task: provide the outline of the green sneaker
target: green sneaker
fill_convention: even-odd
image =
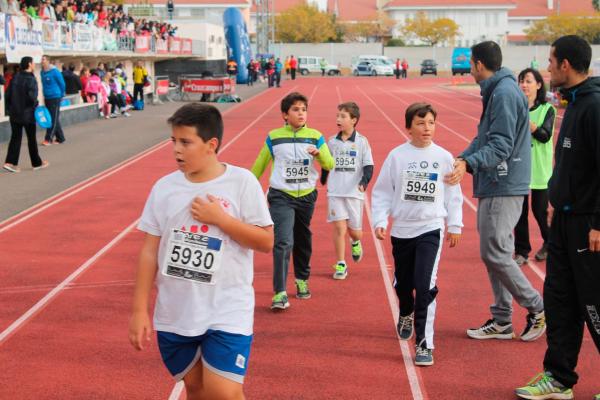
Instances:
[[[363,255],[362,245],[359,239],[358,241],[351,243],[351,249],[352,257],[354,262],[358,262],[362,259]]]
[[[598,395],[595,395],[593,400],[600,400],[600,394],[596,394]]]
[[[310,291],[308,287],[308,281],[306,280],[296,279],[295,283],[296,283],[297,292],[296,297],[300,299],[310,299],[311,295]]]
[[[539,400],[548,399],[572,399],[574,398],[572,389],[565,387],[553,378],[549,371],[536,375],[526,386],[515,389],[515,394],[519,397],[525,399]]]
[[[272,299],[272,303],[271,308],[273,310],[283,310],[289,307],[290,305],[287,294],[284,290],[283,292],[279,292],[274,295]]]
[[[333,279],[340,280],[344,280],[347,276],[347,265],[344,263],[342,263],[341,262],[336,264],[332,267],[336,270],[335,271],[333,275]]]

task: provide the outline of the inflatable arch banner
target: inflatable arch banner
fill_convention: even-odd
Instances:
[[[223,16],[224,27],[228,50],[228,60],[233,59],[238,64],[237,83],[242,84],[247,83],[248,78],[248,72],[246,66],[252,57],[250,42],[245,21],[239,9],[231,7],[226,9]]]

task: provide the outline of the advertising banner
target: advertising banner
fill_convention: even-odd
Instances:
[[[163,78],[165,79],[157,79],[156,82],[156,94],[159,95],[164,95],[168,94],[169,90],[169,82],[168,78]]]
[[[43,40],[43,47],[46,49],[60,49],[60,31],[59,27],[58,22],[48,21],[47,20],[42,22]]]
[[[0,49],[4,49],[5,47],[6,41],[5,28],[6,16],[4,13],[0,13]]]
[[[65,22],[59,22],[59,40],[61,49],[69,50],[73,50],[73,33],[72,24]]]
[[[135,40],[135,52],[140,53],[146,53],[150,51],[150,36],[146,35],[136,35]]]
[[[233,91],[233,86],[230,78],[213,79],[191,78],[180,78],[180,86],[183,93],[194,93],[198,94],[203,93],[229,93]]]
[[[155,49],[157,54],[167,54],[169,51],[168,45],[168,41],[163,39],[157,39],[156,42],[156,47]]]
[[[180,54],[181,52],[181,40],[178,38],[170,37],[169,40],[169,52],[173,54]]]
[[[181,54],[192,54],[192,39],[181,39]]]
[[[82,24],[74,24],[73,35],[74,50],[87,51],[94,51],[93,26]]]
[[[25,17],[13,15],[6,15],[4,30],[6,43],[6,55],[8,63],[19,63],[22,57],[27,56],[32,56],[35,63],[39,63],[43,54],[43,41],[42,22],[39,20],[34,20]]]

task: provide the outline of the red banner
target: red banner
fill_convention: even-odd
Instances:
[[[146,53],[150,51],[150,36],[142,35],[136,35],[135,40],[135,52],[142,53]]]
[[[169,38],[169,52],[175,54],[180,54],[181,52],[181,39],[179,38],[178,38],[173,37]]]
[[[169,80],[167,79],[160,79],[156,81],[156,94],[159,95],[164,95],[168,94],[169,90]]]
[[[192,39],[181,39],[181,54],[192,54]]]
[[[156,47],[155,49],[157,54],[167,54],[169,51],[168,41],[163,39],[157,39],[156,42]]]
[[[215,79],[205,79],[187,78],[183,78],[185,79],[180,79],[180,83],[182,92],[187,93],[229,93],[233,91],[233,86],[231,79],[227,78]]]

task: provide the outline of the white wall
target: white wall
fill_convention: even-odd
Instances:
[[[181,20],[176,23],[178,27],[178,36],[200,40],[206,43],[206,53],[204,56],[209,60],[222,59],[226,59],[226,43],[224,35],[224,30],[223,26],[204,22],[198,22],[191,20]]]

